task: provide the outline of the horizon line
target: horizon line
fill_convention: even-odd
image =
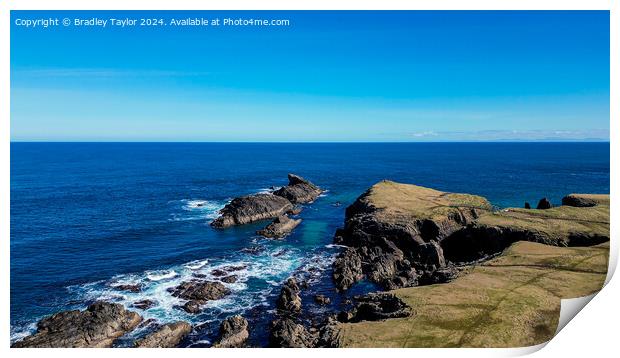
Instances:
[[[569,139],[565,140],[453,140],[421,141],[195,141],[191,140],[187,141],[177,140],[104,140],[100,141],[86,140],[10,140],[10,143],[172,143],[186,143],[225,144],[413,144],[436,143],[610,143],[610,139],[594,139],[572,140]]]

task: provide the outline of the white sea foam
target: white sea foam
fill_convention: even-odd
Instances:
[[[183,266],[191,270],[197,270],[205,266],[205,265],[210,261],[206,259],[204,260],[199,260],[191,261]]]
[[[160,270],[156,271],[151,271],[146,273],[146,276],[148,280],[153,281],[158,281],[170,279],[175,277],[178,275],[176,271],[172,270]]]
[[[188,221],[197,220],[214,219],[219,215],[219,211],[224,207],[226,203],[217,201],[198,199],[184,199],[176,202],[176,205],[180,205],[181,212],[173,213],[171,215],[171,221]]]

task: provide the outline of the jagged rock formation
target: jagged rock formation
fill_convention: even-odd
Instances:
[[[208,301],[220,299],[230,294],[230,290],[220,282],[214,281],[203,281],[193,280],[181,283],[180,285],[170,290],[172,295],[188,301],[182,307],[187,313],[199,313],[201,310],[200,306]]]
[[[322,190],[310,182],[294,174],[288,174],[289,185],[281,188],[270,194],[257,194],[235,198],[220,211],[220,216],[211,223],[212,226],[218,228],[225,228],[236,225],[240,225],[262,220],[273,219],[284,215],[288,213],[298,214],[300,209],[293,204],[307,203],[315,200],[320,194]]]
[[[548,209],[552,208],[552,204],[550,202],[547,198],[541,198],[537,205],[537,209],[541,210]]]
[[[192,328],[190,324],[182,321],[166,324],[155,331],[140,339],[135,342],[135,347],[142,348],[173,348],[179,345],[184,338],[191,332]]]
[[[275,219],[262,230],[257,231],[257,234],[263,236],[267,238],[272,238],[279,239],[284,237],[294,230],[301,222],[301,219],[292,219],[285,215],[281,215]]]
[[[322,192],[322,190],[307,180],[294,174],[288,174],[289,183],[288,185],[277,190],[272,194],[283,197],[289,200],[292,204],[306,203],[314,201]]]
[[[220,216],[211,223],[212,226],[218,228],[224,228],[236,225],[240,225],[262,220],[275,218],[293,209],[293,205],[285,198],[271,194],[255,194],[234,199],[220,211]]]
[[[132,330],[142,321],[142,317],[136,313],[127,310],[120,304],[101,302],[95,302],[83,311],[76,310],[60,312],[42,320],[37,325],[37,332],[13,344],[12,347],[23,348],[27,347],[40,348],[73,348],[110,347],[117,338]]]
[[[242,347],[245,343],[249,336],[248,327],[248,321],[239,315],[225,318],[220,327],[220,336],[216,343],[212,346],[218,348],[231,348]]]
[[[301,311],[302,304],[300,294],[300,290],[298,284],[294,278],[289,278],[282,287],[281,291],[276,303],[278,309],[290,313],[296,313]]]

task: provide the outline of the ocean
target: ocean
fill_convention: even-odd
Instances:
[[[11,339],[16,340],[33,331],[38,319],[65,309],[81,309],[98,298],[122,303],[129,307],[136,301],[147,299],[157,302],[154,307],[139,313],[160,322],[188,320],[197,328],[182,346],[208,346],[213,339],[223,318],[240,312],[250,321],[250,345],[265,345],[281,282],[291,275],[309,283],[303,297],[308,319],[318,318],[329,309],[335,309],[351,295],[377,289],[370,284],[362,283],[346,294],[336,293],[330,277],[331,262],[341,248],[331,245],[335,230],[343,224],[345,208],[370,186],[383,179],[426,186],[445,191],[470,193],[485,196],[497,207],[522,206],[527,201],[535,206],[540,198],[547,197],[556,205],[568,193],[610,193],[610,143],[72,143],[15,143],[11,144],[10,250]],[[300,217],[304,220],[291,235],[281,241],[262,238],[254,234],[265,222],[221,230],[210,228],[209,223],[232,197],[270,190],[287,184],[287,172],[301,175],[327,191],[313,203],[306,205]],[[177,308],[179,302],[166,291],[199,273],[209,276],[212,270],[230,265],[237,266],[238,282],[227,285],[233,293],[222,300],[210,302],[200,315],[190,315]],[[113,289],[113,285],[143,283],[142,292],[126,292]],[[332,298],[332,307],[314,305],[312,298],[318,292]],[[119,342],[121,346],[131,341],[131,336]]]

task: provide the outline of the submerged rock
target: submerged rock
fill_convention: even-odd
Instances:
[[[272,194],[283,197],[287,199],[293,204],[313,202],[322,192],[322,190],[307,180],[295,174],[288,174],[289,183],[288,185],[277,190]]]
[[[217,348],[231,348],[242,347],[245,343],[249,336],[248,327],[248,323],[246,319],[239,315],[225,318],[220,327],[220,337],[213,346]]]
[[[300,290],[298,284],[294,278],[289,278],[283,286],[280,293],[276,303],[278,309],[284,311],[291,313],[296,313],[301,311],[302,301],[301,303]]]
[[[262,220],[274,218],[284,214],[294,208],[290,201],[283,197],[271,194],[255,194],[234,199],[220,211],[220,216],[211,223],[211,226],[218,228],[225,228],[236,225],[240,225]]]
[[[42,320],[37,325],[37,332],[13,344],[12,347],[22,348],[26,347],[41,348],[71,348],[110,347],[116,339],[138,326],[143,319],[139,314],[127,310],[120,304],[104,302],[95,302],[83,311],[76,310],[60,312]]]
[[[267,238],[275,238],[277,239],[282,238],[289,234],[296,227],[301,223],[302,219],[292,219],[285,215],[281,215],[276,218],[268,225],[264,229],[257,231],[257,234],[263,236]]]
[[[228,275],[230,276],[222,277],[221,280],[222,282],[229,283],[235,283],[238,279],[237,275]]]
[[[181,341],[191,332],[192,328],[190,324],[183,321],[171,323],[162,326],[157,330],[140,339],[135,342],[135,347],[142,348],[172,348],[178,346]]]

